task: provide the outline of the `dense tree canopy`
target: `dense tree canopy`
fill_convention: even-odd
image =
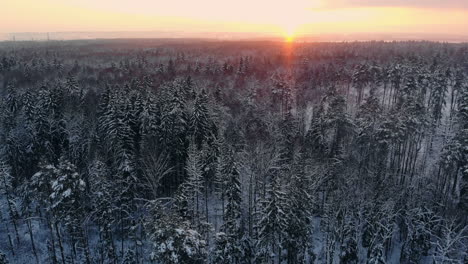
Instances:
[[[282,42],[185,40],[101,40],[91,41],[3,42],[0,46],[0,263],[349,263],[466,263],[468,258],[468,46],[464,44],[417,42],[296,43],[287,51]]]

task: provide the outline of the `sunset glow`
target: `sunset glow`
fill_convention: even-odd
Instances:
[[[186,1],[182,0],[167,1],[153,0],[70,0],[66,1],[56,0],[42,0],[40,5],[34,0],[2,0],[0,4],[0,32],[46,32],[69,31],[158,31],[208,32],[246,32],[277,35],[292,40],[293,36],[308,34],[365,32],[387,32],[410,33],[417,32],[455,34],[468,34],[468,4],[458,0],[440,1],[430,1],[414,0],[410,1],[392,0],[388,1],[338,0],[327,1],[323,0],[310,0],[271,1],[263,0],[218,1],[212,0]]]
[[[468,0],[0,0],[0,264],[33,263],[211,264],[266,263],[273,264],[316,263],[468,263],[468,15]]]

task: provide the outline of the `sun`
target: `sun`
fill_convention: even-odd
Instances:
[[[297,20],[289,20],[282,23],[281,22],[282,34],[286,42],[293,42],[299,31],[302,25],[301,21]]]
[[[283,33],[284,38],[286,42],[293,42],[295,38],[296,34],[296,28],[294,27],[286,27],[288,28],[284,28]]]

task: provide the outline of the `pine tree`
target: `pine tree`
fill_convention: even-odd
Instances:
[[[375,93],[375,89],[371,89],[369,96],[365,100],[365,101],[360,107],[356,116],[357,136],[357,141],[359,153],[357,157],[359,160],[359,173],[361,174],[369,172],[378,176],[385,171],[385,163],[388,153],[388,142],[384,141],[385,134],[383,134],[383,125],[384,115],[382,107]],[[367,177],[362,180],[368,181]]]
[[[181,91],[183,97],[185,101],[187,101],[195,99],[196,95],[194,89],[194,83],[190,75],[184,80]]]
[[[65,255],[62,241],[63,238],[60,233],[58,227],[58,221],[51,209],[52,201],[51,197],[52,191],[52,181],[57,178],[55,174],[57,168],[53,165],[42,162],[39,165],[39,171],[32,176],[29,182],[25,183],[25,191],[23,194],[23,215],[29,218],[30,217],[35,206],[39,208],[35,209],[41,210],[45,209],[46,213],[46,218],[49,222],[50,233],[53,235],[54,231],[56,232],[61,256],[62,263],[65,263]],[[32,249],[37,259],[36,250],[33,233],[32,226],[29,219],[28,220],[27,224],[30,235]],[[55,246],[53,243],[52,245],[53,249]],[[53,256],[53,260],[55,261],[55,256]],[[37,203],[33,201],[38,201]]]
[[[14,113],[16,113],[20,107],[20,102],[15,88],[12,84],[8,84],[7,87],[7,93],[5,98],[5,102],[6,108],[10,111]]]
[[[151,254],[151,258],[164,264],[167,263],[205,263],[207,254],[206,249],[206,242],[198,232],[190,227],[189,223],[176,214],[163,207],[162,203],[157,201],[150,203],[149,207],[150,215],[146,222],[145,227],[153,244],[153,250]]]
[[[82,228],[82,223],[84,219],[84,213],[86,209],[83,205],[86,184],[83,180],[73,164],[62,158],[53,172],[54,176],[51,182],[51,191],[50,198],[51,202],[50,209],[59,221],[63,222],[71,237],[73,242],[72,246],[73,252],[73,258],[76,258],[78,253],[76,247],[77,243],[84,252],[88,264],[90,260],[89,250],[87,244],[87,239],[84,235],[84,231]]]
[[[241,204],[242,200],[240,183],[239,178],[239,173],[236,166],[232,160],[228,174],[226,196],[226,209],[224,215],[224,223],[220,230],[223,232],[216,234],[216,241],[215,258],[218,263],[240,263],[243,261],[247,261],[247,257],[243,255],[242,235],[241,224]]]
[[[456,106],[458,101],[458,98],[464,86],[465,78],[463,71],[459,70],[458,70],[455,75],[455,79],[454,79],[451,91],[451,97],[450,95],[451,100],[450,107],[450,116],[451,120],[454,115]]]
[[[74,76],[70,73],[69,73],[66,78],[65,83],[65,88],[67,89],[68,93],[74,96],[77,96],[79,100],[80,98],[83,94],[83,92],[80,88],[75,76]]]
[[[220,136],[219,135],[218,140],[219,152],[216,163],[216,167],[214,183],[215,191],[219,196],[221,200],[222,206],[222,212],[223,218],[225,211],[225,204],[227,185],[228,178],[230,170],[231,169],[229,165],[233,163],[231,161],[233,157],[231,151],[224,140],[224,137]]]
[[[340,155],[344,151],[346,144],[345,139],[349,136],[354,134],[354,130],[355,126],[353,121],[350,117],[346,111],[346,101],[344,97],[340,95],[331,94],[329,100],[330,100],[330,104],[325,117],[325,123],[327,130],[331,132],[333,136],[331,141],[329,144],[329,156],[333,158]]]
[[[283,119],[280,124],[280,130],[281,136],[280,141],[282,153],[282,161],[283,165],[286,164],[290,164],[293,158],[295,150],[295,142],[298,131],[297,125],[296,121],[290,112],[285,114]]]
[[[304,149],[310,150],[306,153],[310,156],[316,155],[318,159],[319,158],[324,156],[320,153],[328,153],[328,145],[326,139],[326,126],[324,109],[323,100],[317,110],[314,112],[309,129],[306,134],[304,144],[308,147]]]
[[[263,206],[260,219],[257,225],[259,230],[258,231],[257,251],[256,260],[262,263],[267,263],[273,261],[276,257],[280,263],[282,250],[281,245],[285,237],[285,230],[287,226],[286,199],[285,194],[282,190],[278,172],[273,172],[267,192],[267,196],[263,202]]]
[[[402,66],[400,64],[396,64],[392,66],[391,67],[389,71],[389,79],[391,86],[390,94],[389,99],[389,105],[392,105],[396,103],[400,94],[401,91],[400,91],[403,78]]]
[[[457,132],[448,144],[444,148],[442,154],[441,161],[447,177],[452,181],[452,187],[449,189],[451,194],[455,194],[458,186],[460,186],[459,200],[458,203],[459,208],[464,209],[468,208],[468,151],[466,146],[468,146],[468,90],[466,87],[460,91],[460,93],[457,104],[457,113],[458,125]],[[460,174],[461,176],[461,182],[458,181]]]
[[[200,203],[203,188],[202,169],[202,165],[200,159],[200,153],[196,149],[195,145],[192,142],[189,147],[186,168],[188,178],[186,180],[179,188],[178,196],[176,196],[176,200],[179,212],[184,216],[189,216],[193,222],[199,223]]]
[[[364,90],[370,80],[369,66],[365,64],[362,64],[357,66],[353,74],[352,79],[353,82],[355,87],[358,92],[357,104],[360,105],[362,98],[363,98]]]
[[[8,211],[9,218],[13,225],[16,237],[17,244],[20,244],[18,229],[19,212],[18,212],[14,196],[13,195],[14,192],[12,182],[12,177],[10,173],[10,168],[4,162],[0,162],[0,193],[5,195]],[[10,234],[7,235],[10,236]],[[10,240],[11,242],[11,237]]]
[[[227,181],[226,200],[226,210],[224,216],[224,224],[222,229],[230,236],[240,240],[240,236],[241,228],[240,224],[241,212],[241,202],[242,202],[240,181],[239,177],[239,173],[236,164],[232,164],[228,177]]]
[[[188,139],[187,141],[188,131],[188,121],[185,103],[177,91],[166,91],[170,95],[164,95],[162,105],[160,124],[158,131],[159,131],[159,141],[163,148],[169,153],[171,160],[171,164],[174,168],[175,172],[174,182],[170,184],[176,185],[184,179],[185,173],[185,163],[187,155]],[[172,87],[170,86],[165,89],[169,89]]]
[[[288,263],[301,263],[305,262],[306,252],[309,247],[309,243],[311,236],[311,223],[313,202],[312,197],[312,184],[309,174],[307,176],[305,154],[301,153],[298,161],[294,165],[294,170],[288,186],[286,195],[287,215],[287,224],[285,232],[286,234],[283,244],[288,254]]]
[[[194,110],[191,116],[190,123],[190,129],[195,142],[199,150],[201,148],[204,142],[211,143],[216,132],[214,128],[214,124],[210,116],[208,109],[208,100],[207,95],[205,90],[203,89],[200,94],[196,98],[194,106]]]
[[[175,76],[176,72],[175,64],[173,60],[171,58],[168,63],[168,64],[166,72],[169,77],[172,78]]]
[[[90,179],[90,200],[94,201],[92,209],[92,220],[98,224],[99,228],[99,235],[100,239],[98,248],[100,255],[100,261],[104,263],[115,263],[117,256],[116,248],[113,235],[118,222],[117,216],[119,215],[119,209],[115,197],[118,196],[117,184],[115,182],[108,180],[109,170],[103,162],[99,161],[96,161],[91,164],[89,171]]]
[[[118,107],[116,119],[116,129],[115,133],[116,138],[116,142],[112,142],[116,145],[115,150],[116,159],[119,171],[130,174],[134,174],[135,170],[135,157],[134,140],[135,134],[131,127],[132,119],[129,102],[121,100],[121,101],[117,103]],[[134,178],[134,175],[129,176]]]
[[[446,94],[448,89],[446,77],[440,72],[435,78],[432,89],[429,102],[429,108],[431,109],[431,113],[433,120],[433,126],[438,126],[442,118],[443,113],[443,109],[446,104]]]

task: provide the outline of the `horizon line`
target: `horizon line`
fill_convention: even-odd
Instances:
[[[130,31],[123,30],[121,31],[82,31],[18,32],[0,33],[0,42],[15,41],[36,41],[59,40],[63,41],[72,40],[94,40],[127,39],[188,39],[223,40],[270,40],[274,41],[283,40],[285,37],[273,32],[244,32],[222,31],[198,31],[168,30],[152,30]],[[294,36],[295,42],[350,42],[357,41],[361,42],[374,41],[422,41],[439,42],[462,43],[468,42],[468,34],[437,33],[417,32],[365,32],[335,33],[301,33]]]

